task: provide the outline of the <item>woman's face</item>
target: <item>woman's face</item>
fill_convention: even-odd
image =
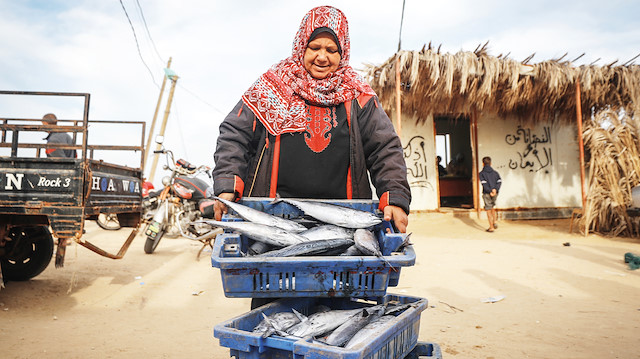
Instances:
[[[321,33],[309,43],[304,53],[303,62],[305,68],[312,77],[316,79],[324,79],[330,74],[337,70],[341,57],[338,51],[338,47],[333,37],[327,33]]]

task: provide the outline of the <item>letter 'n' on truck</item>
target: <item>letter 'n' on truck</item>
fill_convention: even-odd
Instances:
[[[49,265],[55,249],[54,236],[57,240],[55,263],[57,268],[63,266],[67,241],[71,240],[101,255],[115,259],[122,258],[137,233],[141,219],[141,195],[144,158],[144,141],[145,123],[137,121],[92,121],[88,119],[90,94],[71,93],[0,91],[0,137],[0,286],[6,280],[27,280],[38,275]],[[100,213],[116,215],[121,227],[131,227],[132,231],[116,255],[110,253],[83,239],[84,219],[96,219]],[[43,121],[43,114],[57,112],[57,122]],[[53,141],[48,139],[61,135],[71,141]],[[94,155],[117,159],[107,162],[102,159],[94,159]],[[123,145],[113,144],[124,141],[137,145]],[[54,152],[67,154],[63,157],[53,156]],[[120,162],[135,161],[132,165]]]

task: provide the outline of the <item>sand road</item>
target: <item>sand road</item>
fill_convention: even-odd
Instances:
[[[445,358],[640,358],[640,271],[630,271],[622,260],[625,252],[640,253],[640,240],[568,234],[569,220],[529,221],[503,221],[495,233],[484,233],[485,221],[448,214],[411,214],[409,227],[417,254],[417,265],[402,270],[399,286],[390,288],[388,292],[428,298],[430,305],[421,317],[420,340],[439,343]],[[211,267],[207,251],[198,262],[196,256],[201,244],[184,239],[163,239],[155,253],[149,256],[143,252],[144,237],[138,236],[122,260],[105,259],[74,243],[69,249],[64,269],[57,269],[51,264],[43,274],[28,282],[10,282],[0,293],[0,358],[229,358],[229,349],[219,346],[212,333],[214,325],[248,311],[250,299],[224,298],[219,271]],[[88,221],[86,239],[116,252],[128,231],[105,231]],[[485,303],[481,300],[492,297],[505,298],[495,303]]]

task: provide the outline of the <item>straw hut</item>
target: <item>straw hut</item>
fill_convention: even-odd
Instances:
[[[403,143],[413,197],[412,210],[423,211],[443,209],[449,207],[481,212],[483,206],[478,176],[484,156],[491,156],[494,168],[501,174],[503,182],[498,201],[498,210],[501,218],[568,218],[572,213],[582,215],[582,230],[618,234],[634,231],[627,209],[631,202],[631,188],[640,182],[639,130],[635,114],[640,113],[640,66],[632,64],[634,59],[624,64],[590,65],[574,66],[571,60],[556,59],[530,64],[532,56],[521,62],[506,57],[488,55],[486,44],[471,52],[441,53],[430,45],[419,51],[399,51],[379,66],[367,65],[366,76],[392,119]],[[457,157],[464,157],[454,174],[439,175],[435,156],[442,156],[444,166]]]

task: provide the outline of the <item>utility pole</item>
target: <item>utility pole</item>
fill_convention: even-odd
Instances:
[[[174,71],[166,67],[165,72],[166,76],[172,81],[171,88],[167,102],[163,120],[159,134],[159,135],[164,136],[165,131],[169,114],[176,85],[178,78]],[[155,153],[151,169],[149,176],[149,181],[153,182],[159,154]],[[162,145],[158,144],[156,146],[156,150],[160,150]]]
[[[403,4],[401,18],[399,36],[397,53],[396,54],[396,60],[395,64],[396,74],[395,80],[396,82],[395,86],[396,90],[396,128],[398,136],[401,137],[402,135],[402,125],[401,120],[402,116],[401,107],[401,78],[400,59],[401,41],[401,37],[403,21],[405,6],[405,0],[403,0]]]
[[[151,126],[148,134],[148,138],[145,149],[145,153],[144,168],[146,168],[147,164],[147,160],[151,152],[150,149],[155,127],[156,122],[163,95],[167,77],[168,76],[164,75],[157,104],[155,110]],[[173,58],[169,58],[167,69],[170,68],[171,63]]]

